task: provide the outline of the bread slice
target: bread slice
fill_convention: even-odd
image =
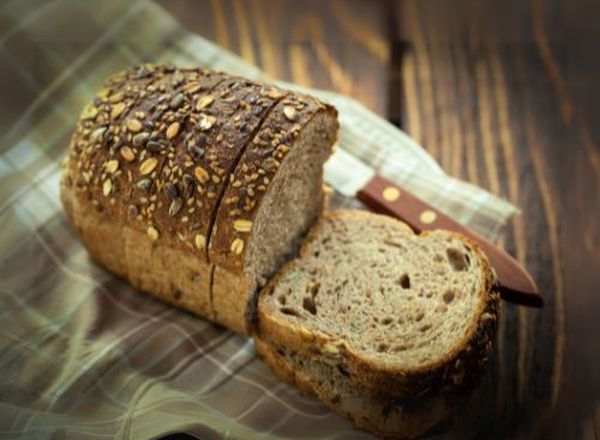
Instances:
[[[412,397],[432,392],[469,389],[476,385],[486,364],[497,321],[497,294],[493,293],[494,277],[486,258],[474,243],[459,235],[444,231],[437,231],[415,235],[407,225],[394,219],[362,211],[337,211],[325,215],[311,231],[302,246],[299,257],[286,265],[261,293],[258,308],[257,334],[270,339],[271,343],[279,347],[286,347],[301,356],[336,365],[348,372],[350,379],[370,394],[396,397]]]
[[[456,411],[456,401],[441,395],[406,400],[373,396],[358,389],[350,379],[347,372],[342,368],[299,355],[286,348],[278,348],[259,337],[255,339],[256,349],[272,370],[285,381],[299,388],[302,392],[319,398],[329,408],[338,414],[347,418],[358,428],[380,437],[391,438],[415,438],[434,433],[449,424]]]
[[[255,314],[258,291],[299,247],[300,241],[322,212],[323,200],[323,164],[329,155],[337,134],[338,126],[335,109],[305,95],[291,94],[281,100],[273,109],[252,141],[244,151],[228,185],[217,213],[209,244],[209,260],[216,265],[213,278],[212,298],[215,320],[241,333],[246,333]]]

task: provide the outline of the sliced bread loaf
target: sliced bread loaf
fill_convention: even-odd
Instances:
[[[348,372],[350,379],[372,394],[396,397],[412,397],[434,391],[470,388],[479,382],[496,329],[497,295],[493,293],[494,276],[485,257],[472,242],[461,236],[443,231],[415,235],[407,225],[394,219],[361,211],[337,211],[325,215],[310,232],[302,247],[298,258],[287,264],[260,294],[257,333],[278,347],[286,347],[301,356],[336,365]]]
[[[335,109],[313,98],[242,78],[203,69],[180,69],[167,65],[140,65],[114,75],[83,112],[72,137],[61,183],[61,198],[68,216],[92,256],[111,271],[127,279],[138,288],[241,333],[247,333],[248,310],[254,310],[257,291],[283,262],[285,256],[295,251],[299,240],[320,214],[322,198],[322,165],[331,150],[338,128]]]
[[[357,388],[343,368],[299,355],[286,348],[277,348],[269,342],[258,337],[254,344],[264,360],[276,374],[289,383],[296,386],[305,393],[319,398],[329,408],[338,414],[347,418],[358,428],[384,438],[414,438],[434,433],[450,422],[456,409],[456,402],[449,398],[441,395],[411,399],[380,398],[369,394]]]

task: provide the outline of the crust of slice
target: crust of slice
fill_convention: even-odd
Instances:
[[[285,355],[286,349],[280,349],[257,336],[255,343],[257,350],[268,365],[283,380],[295,386],[303,393],[319,398],[330,410],[348,419],[359,429],[364,430],[383,438],[417,438],[439,431],[450,424],[456,409],[456,402],[443,396],[433,396],[402,402],[398,400],[374,397],[355,387],[336,367],[323,364],[319,365],[308,359],[302,360],[302,365]],[[329,377],[325,379],[316,376],[314,370],[315,366]]]
[[[400,397],[413,397],[434,392],[467,391],[477,386],[486,367],[491,346],[496,332],[498,295],[494,291],[494,275],[485,256],[473,242],[460,235],[445,231],[437,231],[421,234],[443,234],[460,239],[471,248],[481,263],[485,288],[479,294],[478,308],[462,339],[451,348],[444,356],[429,363],[415,368],[406,368],[370,360],[347,343],[336,336],[319,331],[313,331],[299,324],[292,323],[279,315],[270,312],[266,299],[285,274],[302,264],[302,257],[306,252],[311,241],[316,239],[324,223],[330,219],[342,218],[363,218],[371,222],[388,223],[396,223],[400,231],[405,228],[407,233],[413,233],[408,226],[392,218],[358,210],[340,210],[326,214],[323,218],[309,233],[303,245],[298,258],[288,263],[270,282],[260,294],[258,310],[258,322],[254,332],[258,335],[268,336],[271,342],[279,346],[286,347],[304,356],[327,362],[336,362],[348,371],[353,381],[373,395]]]

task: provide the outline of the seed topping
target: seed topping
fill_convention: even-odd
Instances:
[[[113,105],[111,111],[111,118],[114,119],[118,117],[124,112],[125,108],[126,108],[125,103],[121,102],[120,103]]]
[[[211,95],[205,95],[198,100],[195,107],[196,111],[200,111],[209,106],[214,102],[214,97]]]
[[[179,197],[175,197],[177,198],[173,199],[169,207],[169,211],[168,212],[170,217],[174,217],[178,214],[181,209],[183,205],[183,200]]]
[[[194,241],[197,248],[203,250],[205,249],[206,242],[206,238],[201,234],[196,234],[195,237]]]
[[[200,130],[204,131],[208,130],[213,126],[216,121],[216,117],[215,116],[202,114],[200,117],[200,121],[199,124]]]
[[[147,175],[151,173],[156,167],[158,163],[157,159],[153,157],[146,159],[140,166],[139,170],[141,175]]]
[[[178,122],[174,122],[167,128],[166,135],[167,139],[172,139],[178,135],[180,128],[180,123]]]
[[[132,142],[134,147],[138,147],[141,146],[146,143],[150,135],[148,132],[140,132],[133,137]]]
[[[235,221],[233,225],[235,230],[239,232],[248,232],[251,230],[252,226],[252,222],[248,220],[240,219],[239,219]]]
[[[293,107],[289,106],[285,106],[283,110],[285,116],[287,120],[291,121],[289,122],[294,122],[296,119],[297,114],[295,109]]]
[[[133,151],[130,147],[126,146],[122,146],[120,150],[120,154],[123,158],[124,159],[129,162],[133,161],[135,159],[135,155]]]
[[[194,174],[197,180],[202,183],[206,183],[209,179],[209,175],[207,171],[203,168],[201,166],[197,166],[194,170]]]
[[[243,252],[244,246],[244,242],[241,238],[236,238],[231,244],[230,248],[233,253],[237,255],[241,254]]]
[[[159,237],[159,233],[157,229],[152,226],[149,226],[147,229],[147,234],[149,238],[153,241],[156,241]]]
[[[119,163],[118,160],[110,160],[105,163],[105,169],[108,173],[112,174],[112,173],[116,172],[119,167]]]
[[[140,121],[136,119],[129,119],[127,122],[127,128],[130,132],[135,133],[141,131],[142,127],[142,125]]]

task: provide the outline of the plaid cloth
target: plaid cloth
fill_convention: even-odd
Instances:
[[[0,438],[50,438],[73,439],[124,438],[146,439],[181,430],[207,438],[369,438],[366,434],[355,432],[349,423],[326,410],[317,400],[303,397],[281,382],[258,360],[250,340],[232,334],[209,323],[159,303],[94,265],[66,222],[58,200],[59,163],[78,114],[106,76],[129,65],[147,61],[208,66],[253,78],[268,79],[261,71],[207,41],[186,32],[158,6],[146,0],[133,1],[15,0],[0,4],[0,85],[2,100],[0,112]],[[342,126],[340,146],[431,203],[491,239],[495,239],[514,207],[482,190],[447,177],[435,162],[409,137],[352,100],[331,92],[310,91],[338,107]]]

